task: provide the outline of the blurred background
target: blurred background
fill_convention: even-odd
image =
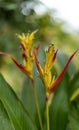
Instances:
[[[19,41],[16,35],[18,33],[25,33],[33,31],[37,29],[39,30],[36,35],[35,40],[35,42],[39,42],[43,45],[47,47],[50,43],[53,43],[57,49],[58,48],[61,51],[66,53],[68,56],[72,53],[77,49],[79,49],[79,20],[78,5],[77,1],[79,0],[73,0],[73,2],[70,0],[50,0],[48,1],[44,0],[38,1],[40,0],[0,0],[0,51],[3,51],[8,53],[12,55],[20,62],[22,62],[21,55],[21,50],[19,45]],[[0,56],[0,74],[1,72],[9,83],[19,95],[21,95],[20,94],[22,87],[24,74],[18,70],[18,69],[12,62],[8,57]],[[77,70],[79,69],[79,63],[78,58],[79,60],[79,54],[77,54],[74,59],[73,61],[75,65]]]

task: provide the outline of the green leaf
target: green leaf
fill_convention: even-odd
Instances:
[[[25,75],[24,84],[23,82],[22,96],[22,101],[25,107],[26,109],[27,107],[27,109],[32,116],[33,120],[35,118],[34,113],[35,115],[36,110],[34,98],[34,93],[32,83],[30,79],[26,76]]]
[[[79,89],[79,72],[77,72],[70,81],[69,84],[69,91],[70,99],[71,97],[74,93],[75,92]]]
[[[79,99],[78,97],[78,101],[73,102],[71,105],[70,109],[69,122],[69,126],[71,130],[79,130]]]
[[[7,111],[9,117],[15,129],[16,130],[36,130],[36,128],[29,114],[25,109],[20,101],[12,89],[7,83],[1,75],[0,76],[0,98],[4,106],[6,111]]]
[[[4,106],[0,100],[0,130],[15,130],[15,129],[12,124],[5,109]]]
[[[50,107],[50,129],[53,130],[66,130],[66,128],[68,120],[68,113],[69,109],[68,94],[67,89],[68,87],[66,83],[67,82],[66,79],[63,79],[61,83],[61,84],[58,85],[54,94],[54,99],[53,97],[52,103]]]

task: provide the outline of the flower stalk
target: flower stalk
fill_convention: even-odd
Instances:
[[[43,130],[43,126],[42,121],[40,109],[38,101],[37,93],[34,82],[33,80],[32,83],[34,92],[34,96],[35,100],[36,108],[38,116],[40,126],[41,130]]]
[[[46,116],[47,126],[47,130],[50,130],[50,126],[49,115],[49,100],[47,95],[46,100]]]

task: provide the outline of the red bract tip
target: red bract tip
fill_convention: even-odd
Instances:
[[[0,55],[8,56],[15,64],[21,71],[28,75],[29,75],[29,72],[20,64],[10,55],[4,52],[0,52]]]
[[[52,92],[55,88],[63,76],[70,63],[74,56],[77,52],[79,50],[76,50],[70,57],[63,70],[62,71],[59,75],[51,86],[49,90],[49,92]]]
[[[12,60],[15,64],[21,71],[27,75],[29,75],[29,72],[20,64],[13,58],[11,57]]]
[[[57,49],[53,57],[52,62],[54,62],[56,58],[58,50],[59,49]]]
[[[39,47],[40,47],[40,43],[38,43],[35,50],[33,52],[35,57],[38,53]]]
[[[12,57],[8,54],[4,52],[0,52],[0,56],[1,55],[7,56],[11,58]]]

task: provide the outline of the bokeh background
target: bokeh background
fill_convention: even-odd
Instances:
[[[45,0],[44,1],[34,0],[0,0],[0,51],[3,51],[8,53],[15,57],[19,62],[22,62],[21,51],[19,41],[16,35],[18,33],[27,33],[35,30],[38,29],[38,31],[34,40],[35,43],[38,42],[36,43],[40,42],[43,46],[47,47],[50,43],[53,43],[57,49],[58,48],[62,53],[65,52],[68,56],[72,53],[77,49],[79,49],[79,30],[72,27],[70,27],[66,21],[61,19],[60,16],[57,15],[58,11],[56,9],[52,8],[50,8],[46,5],[44,5]],[[23,84],[25,75],[21,72],[19,70],[12,62],[8,57],[0,56],[0,73],[2,73],[6,79],[13,88],[17,93],[19,96],[21,95],[22,85]],[[73,62],[75,65],[77,71],[79,68],[79,54],[77,54],[74,59]],[[53,5],[53,0],[52,3]]]

